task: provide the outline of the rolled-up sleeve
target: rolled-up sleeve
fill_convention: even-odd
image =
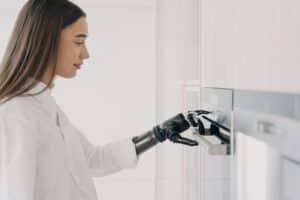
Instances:
[[[100,145],[95,145],[90,142],[77,128],[76,130],[79,135],[82,146],[87,159],[90,172],[92,177],[99,177],[114,173],[119,171],[123,169],[132,168],[136,167],[138,160],[138,155],[137,157],[135,146],[131,139],[132,138],[128,138],[111,143],[102,146]]]
[[[37,128],[32,126],[31,123],[16,117],[9,117],[1,116],[0,121],[0,148],[1,153],[0,156],[0,199],[11,200],[33,200],[35,193],[35,185],[37,158],[38,139]]]

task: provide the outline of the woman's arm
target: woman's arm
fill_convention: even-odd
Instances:
[[[119,171],[123,169],[135,167],[137,163],[139,155],[161,142],[163,142],[167,139],[175,143],[179,143],[192,146],[198,145],[197,141],[182,137],[180,134],[186,130],[192,125],[193,127],[193,120],[181,113],[180,113],[175,116],[167,120],[160,124],[153,127],[154,128],[141,135],[111,143],[104,146],[95,146],[89,142],[87,138],[77,129],[76,130],[79,135],[85,154],[87,158],[89,167],[91,172],[94,176],[102,176],[113,173]]]
[[[76,129],[77,134],[78,133],[84,152],[86,156],[90,172],[94,177],[99,177],[111,174],[128,168],[132,168],[136,166],[138,161],[138,155],[137,157],[135,146],[131,138],[128,138],[114,142],[104,145],[95,145],[90,142],[84,135],[80,130]]]
[[[35,184],[37,163],[38,135],[37,128],[30,124],[31,123],[17,117],[17,115],[11,117],[2,115],[0,119],[0,181],[0,199],[4,199],[11,200],[9,199],[20,200],[32,200],[36,198],[34,196],[36,191]]]

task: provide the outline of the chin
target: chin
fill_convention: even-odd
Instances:
[[[72,73],[74,74],[56,74],[59,76],[63,78],[70,79],[75,77],[76,75],[76,73]]]

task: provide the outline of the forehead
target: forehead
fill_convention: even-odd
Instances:
[[[77,38],[85,38],[88,34],[88,26],[87,22],[86,17],[81,17],[72,24],[64,29],[62,32],[63,35],[68,36],[74,37]]]

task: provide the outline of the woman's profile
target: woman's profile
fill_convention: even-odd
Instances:
[[[79,6],[68,0],[28,0],[21,9],[17,18],[0,67],[0,188],[0,199],[7,200],[96,200],[97,196],[92,177],[99,177],[114,173],[124,169],[136,167],[140,155],[157,144],[169,140],[173,142],[192,146],[197,145],[197,142],[183,137],[179,135],[191,126],[196,126],[193,116],[198,112],[190,112],[186,115],[181,113],[155,126],[145,133],[104,145],[95,145],[88,141],[84,134],[73,125],[63,111],[56,103],[51,91],[55,88],[55,77],[59,76],[68,79],[76,76],[86,59],[90,57],[85,41],[88,36],[88,30],[87,15]]]

